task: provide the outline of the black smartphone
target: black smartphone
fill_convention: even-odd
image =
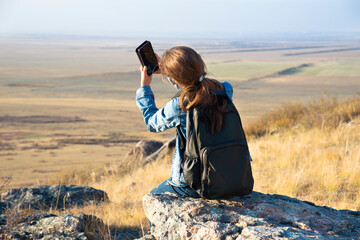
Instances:
[[[143,66],[147,66],[147,73],[150,77],[151,74],[159,69],[158,62],[152,47],[151,42],[146,40],[138,47],[137,47],[135,51],[142,65]]]

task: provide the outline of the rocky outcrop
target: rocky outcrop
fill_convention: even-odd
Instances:
[[[142,140],[138,142],[137,142],[135,146],[131,149],[127,156],[128,158],[131,157],[135,158],[144,159],[148,156],[157,151],[163,144],[162,142],[156,141],[150,141]]]
[[[26,209],[24,208],[38,209],[46,211],[51,208],[54,209],[60,209],[75,206],[80,206],[89,203],[96,203],[109,200],[107,195],[104,191],[95,189],[87,186],[65,185],[45,185],[41,186],[28,188],[15,188],[1,194],[1,201],[7,208],[18,209]]]
[[[127,158],[141,160],[137,163],[142,166],[148,164],[164,157],[165,156],[170,154],[173,150],[175,146],[176,140],[175,136],[173,138],[164,143],[156,141],[150,141],[142,140],[137,143],[127,154]]]
[[[144,164],[147,164],[157,160],[165,156],[170,154],[173,150],[175,147],[176,139],[175,137],[166,142],[157,150],[148,156],[146,158]]]
[[[59,217],[53,214],[36,212],[16,212],[6,215],[1,215],[1,219],[0,223],[8,223],[6,224],[0,224],[0,235],[1,239],[68,239],[70,240],[75,239],[79,240],[92,239],[99,239],[105,231],[103,221],[94,216],[81,214],[79,215],[68,215]],[[6,217],[6,220],[2,219]]]
[[[69,208],[76,206],[104,201],[108,201],[107,193],[90,187],[84,186],[67,185],[67,186],[54,185],[52,186],[42,186],[30,188],[26,188],[12,189],[2,194],[0,204],[0,239],[68,239],[66,240],[76,239],[80,240],[85,239],[134,239],[140,237],[140,232],[136,230],[112,229],[104,224],[103,221],[95,216],[82,214],[78,215],[72,215],[58,216],[46,212],[50,208],[54,209]]]
[[[209,200],[189,198],[180,198],[172,194],[153,194],[145,195],[143,199],[143,206],[146,215],[152,223],[151,233],[155,239],[261,239],[337,239],[341,238],[350,239],[360,239],[360,212],[344,210],[337,210],[327,207],[321,207],[308,202],[280,195],[271,195],[254,192],[246,196],[220,200]]]
[[[100,239],[127,240],[139,238],[141,234],[140,231],[119,229],[115,230],[111,229],[103,223],[103,221],[95,216],[82,214],[78,215],[73,215],[57,216],[53,214],[38,212],[30,210],[21,210],[23,211],[10,212],[0,215],[0,239],[67,239],[65,240]]]

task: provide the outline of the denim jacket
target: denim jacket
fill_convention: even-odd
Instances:
[[[174,98],[167,103],[163,108],[159,109],[156,107],[155,102],[154,95],[149,85],[139,88],[136,92],[136,101],[137,105],[142,112],[145,123],[147,127],[149,132],[161,132],[173,127],[180,125],[180,129],[184,136],[186,136],[186,112],[182,111],[179,105],[179,97]],[[169,180],[168,179],[169,184],[179,187],[186,187],[187,185],[184,179],[182,172],[182,164],[183,154],[180,150],[179,137],[176,133],[176,139],[175,152],[173,158],[171,170],[171,176]],[[222,82],[226,93],[231,100],[233,95],[233,90],[231,85],[227,82]]]

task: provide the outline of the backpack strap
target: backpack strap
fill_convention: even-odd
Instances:
[[[180,127],[180,125],[178,125],[177,127],[176,125],[176,130],[179,137],[180,150],[181,149],[183,152],[185,149],[186,143],[186,139],[184,135],[182,133]],[[179,97],[180,97],[181,93],[182,93],[180,89],[172,98],[173,99]]]
[[[229,98],[225,91],[217,90],[216,90],[212,92],[212,95],[218,95],[223,96],[227,98]]]
[[[189,148],[188,143],[188,141],[193,142],[195,145],[196,150],[198,145],[199,144],[197,144],[195,135],[193,134],[189,134],[189,132],[194,132],[194,124],[193,117],[195,109],[191,108],[188,110],[187,111],[186,130],[186,136],[183,134],[180,128],[180,126],[179,124],[176,128],[177,133],[179,137],[179,144],[180,150],[184,152],[185,154],[186,149]],[[190,140],[192,139],[186,139],[188,138],[192,138],[193,141]]]
[[[180,146],[179,146],[181,151],[184,152],[185,150],[186,143],[186,139],[182,132],[181,133],[180,125],[178,125],[177,127],[176,125],[176,130],[179,137],[179,142]]]
[[[180,150],[185,151],[186,145],[186,138],[182,132],[181,131],[180,126],[179,124],[176,128],[177,133],[179,137]],[[229,99],[229,98],[225,91],[217,90],[216,90],[211,94],[214,95],[219,95],[225,97]],[[180,89],[173,97],[173,98],[180,97],[181,93],[182,93]],[[191,118],[188,119],[192,119],[192,109],[189,109],[188,111],[188,115],[189,113]]]

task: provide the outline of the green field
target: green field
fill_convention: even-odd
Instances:
[[[348,60],[342,60],[332,61],[330,60],[325,62],[319,63],[317,65],[304,69],[300,72],[298,73],[299,75],[310,76],[317,76],[340,77],[360,77],[360,60],[358,59],[350,59]]]
[[[232,62],[226,63],[210,64],[207,66],[209,74],[214,76],[216,78],[224,80],[244,81],[252,79],[259,78],[272,74],[291,67],[297,66],[300,62],[283,62],[261,61],[242,61],[238,62]]]

